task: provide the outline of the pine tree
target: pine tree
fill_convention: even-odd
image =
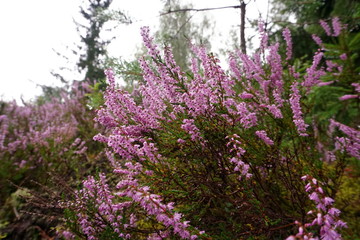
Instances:
[[[112,2],[112,0],[88,0],[89,5],[85,8],[86,7],[80,7],[80,12],[84,19],[88,22],[88,26],[82,25],[79,23],[77,23],[78,31],[80,35],[82,43],[86,46],[84,47],[85,52],[81,54],[79,59],[78,66],[79,71],[85,70],[86,71],[84,80],[92,84],[97,80],[106,78],[104,72],[102,65],[102,56],[106,55],[106,47],[110,42],[110,40],[104,40],[100,38],[100,34],[103,26],[108,19],[106,18],[99,17],[101,12],[107,10]],[[85,34],[81,34],[81,29],[85,29]]]

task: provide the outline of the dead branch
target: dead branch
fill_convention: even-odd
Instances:
[[[161,16],[173,13],[182,12],[193,11],[197,12],[206,11],[216,10],[232,8],[236,9],[242,7],[239,5],[235,5],[233,6],[218,7],[210,8],[203,8],[199,9],[191,8],[178,9],[174,10],[169,9],[168,11],[160,14],[160,16]]]

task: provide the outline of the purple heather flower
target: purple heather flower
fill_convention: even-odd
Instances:
[[[314,34],[312,34],[312,38],[315,42],[317,44],[322,48],[324,47],[323,43],[320,37]]]
[[[255,134],[267,144],[269,145],[273,145],[274,143],[267,135],[266,131],[262,130],[260,131],[256,131]]]
[[[334,32],[332,36],[336,37],[339,36],[342,30],[342,28],[343,28],[341,23],[338,17],[334,17],[333,19],[332,17],[332,22],[333,32]]]
[[[300,136],[307,136],[306,132],[306,128],[309,126],[304,122],[302,115],[302,113],[300,103],[300,94],[298,88],[297,89],[298,83],[296,82],[294,82],[291,87],[292,92],[290,95],[290,99],[289,99],[291,107],[293,114],[293,121],[297,129]]]
[[[339,56],[341,60],[346,60],[347,59],[347,55],[348,54],[344,53]]]
[[[282,33],[287,45],[286,54],[287,56],[286,60],[290,60],[292,56],[292,44],[291,33],[289,29],[287,28],[285,28],[283,32],[284,33]]]
[[[360,98],[360,96],[358,95],[342,95],[344,96],[340,97],[339,98],[340,101],[344,101],[349,99],[353,99]]]
[[[328,23],[323,20],[321,20],[319,21],[321,26],[324,30],[326,32],[327,36],[332,36],[331,30],[329,25],[328,24]]]

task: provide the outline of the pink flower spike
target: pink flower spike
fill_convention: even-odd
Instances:
[[[325,207],[326,206],[331,205],[335,202],[334,201],[333,199],[329,197],[325,197],[324,200]]]
[[[255,134],[267,144],[269,145],[273,145],[274,144],[273,140],[272,140],[268,137],[266,132],[263,130],[259,131],[256,131]]]
[[[340,101],[344,101],[350,99],[355,99],[360,97],[357,95],[342,95],[344,96],[340,97],[339,98]]]
[[[299,91],[298,88],[298,84],[299,83],[295,82],[291,85],[291,88],[292,92],[291,92],[289,101],[293,114],[293,121],[295,125],[300,136],[307,136],[306,129],[308,126],[308,124],[306,124],[302,116],[302,112],[300,104],[300,100],[301,96]]]
[[[321,20],[319,21],[321,26],[324,30],[326,32],[327,36],[332,36],[331,30],[329,25],[323,20]]]
[[[287,28],[285,28],[283,32],[284,33],[282,33],[287,45],[286,54],[287,55],[286,60],[290,60],[292,56],[292,44],[291,33],[289,29]]]
[[[308,179],[308,175],[305,175],[300,178],[304,181]]]
[[[355,91],[359,93],[360,93],[360,83],[353,83],[351,84],[354,88],[355,86]]]
[[[323,48],[324,46],[322,41],[320,37],[314,34],[312,34],[312,38],[315,42],[317,44],[321,47]]]
[[[332,20],[332,24],[333,30],[334,32],[332,36],[336,37],[340,35],[342,28],[343,28],[341,23],[338,17],[334,17]]]
[[[238,96],[243,99],[248,99],[253,98],[253,95],[249,93],[245,92],[242,93]]]
[[[347,54],[345,53],[342,54],[338,57],[342,60],[346,60],[347,58]]]
[[[179,138],[177,141],[178,143],[183,144],[187,141],[184,140]]]
[[[327,82],[320,82],[316,85],[319,86],[325,86],[330,85],[335,82],[333,81],[329,81]]]

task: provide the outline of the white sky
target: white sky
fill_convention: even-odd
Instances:
[[[2,1],[0,12],[0,98],[7,100],[15,99],[19,101],[21,95],[26,101],[41,93],[41,89],[36,84],[60,85],[59,81],[50,74],[50,70],[55,70],[65,66],[74,68],[71,78],[81,79],[75,70],[75,64],[78,58],[68,51],[65,55],[72,58],[73,66],[66,65],[63,59],[55,54],[53,49],[62,53],[67,46],[72,47],[80,41],[72,18],[80,20],[79,7],[81,0],[13,0],[9,1]],[[161,0],[130,0],[126,1],[114,0],[111,8],[125,11],[135,20],[133,24],[120,26],[115,32],[117,39],[111,43],[108,49],[110,54],[115,57],[121,56],[125,59],[133,59],[133,55],[141,44],[140,27],[146,25],[151,27],[152,32],[156,31],[159,20],[158,16],[163,6]],[[240,20],[239,9],[224,9],[199,13],[195,16],[208,15],[215,23],[215,33],[212,40],[212,51],[216,52],[220,48],[225,48],[230,29],[238,26]],[[212,0],[183,0],[184,4],[190,2],[197,8],[229,6],[238,4],[239,0],[224,0],[220,1]],[[250,2],[247,7],[247,18],[257,19],[259,11],[266,12],[268,0],[244,0]]]

